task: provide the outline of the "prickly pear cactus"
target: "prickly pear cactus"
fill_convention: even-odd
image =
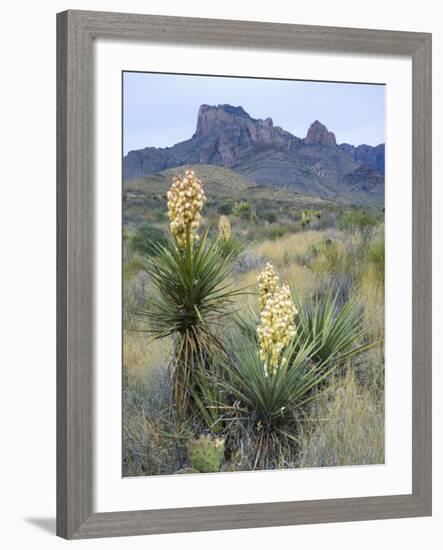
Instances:
[[[224,440],[211,433],[201,433],[198,437],[188,440],[187,445],[188,457],[192,467],[203,473],[218,472],[220,469],[224,456]]]

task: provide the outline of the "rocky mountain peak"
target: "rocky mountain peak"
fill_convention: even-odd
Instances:
[[[245,110],[240,106],[237,107],[225,104],[213,106],[202,104],[199,109],[197,120],[196,136],[203,136],[212,133],[219,133],[227,127],[234,125],[243,124],[249,121],[253,122],[253,120]]]
[[[249,114],[244,110],[242,106],[233,106],[229,104],[220,104],[216,107],[209,107],[211,108],[215,108],[229,114],[231,114],[234,116],[251,118]]]
[[[304,144],[320,145],[335,146],[336,142],[335,133],[328,131],[327,127],[317,120],[311,124],[311,125],[304,140]]]

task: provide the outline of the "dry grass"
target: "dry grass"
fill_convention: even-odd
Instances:
[[[166,366],[170,357],[172,346],[171,338],[166,338],[162,340],[153,340],[149,335],[126,330],[124,333],[123,346],[123,366],[134,375],[149,377],[152,370],[162,366]]]
[[[326,239],[327,231],[306,231],[288,235],[274,241],[265,241],[253,246],[249,247],[248,252],[253,258],[261,260],[260,265],[270,262],[274,265],[282,281],[288,283],[290,287],[296,289],[301,296],[308,295],[314,292],[320,281],[319,277],[312,270],[298,262],[298,258],[308,253],[310,248]],[[252,293],[256,291],[257,278],[261,270],[260,266],[250,270],[235,279],[236,288],[246,287],[250,288]],[[257,304],[257,298],[254,294],[241,297],[239,305],[255,308]]]
[[[306,254],[311,246],[320,243],[329,236],[329,232],[325,231],[308,231],[300,232],[291,235],[287,235],[275,241],[266,241],[255,246],[252,249],[256,254],[264,257],[269,261],[273,262],[275,267],[279,269],[294,262],[300,256]]]
[[[333,397],[320,403],[311,413],[311,422],[307,422],[301,434],[300,467],[315,467],[349,465],[378,464],[384,463],[384,414],[383,401],[378,398],[374,389],[363,387],[357,380],[353,373],[350,369],[344,378],[334,382],[330,389],[329,395]]]

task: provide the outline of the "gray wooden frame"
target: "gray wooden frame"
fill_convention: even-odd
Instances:
[[[189,18],[79,11],[67,11],[57,15],[57,252],[58,256],[57,297],[57,535],[68,539],[288,525],[421,516],[431,515],[431,34],[420,33]],[[92,429],[93,319],[92,315],[93,281],[93,139],[92,128],[93,42],[96,37],[169,43],[187,43],[272,49],[332,51],[409,56],[412,60],[413,174],[413,297],[412,357],[413,361],[412,494],[403,495],[323,500],[104,513],[92,513]]]

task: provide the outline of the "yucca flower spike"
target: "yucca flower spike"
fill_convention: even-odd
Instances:
[[[268,298],[274,294],[278,290],[279,286],[279,278],[276,274],[273,266],[269,261],[261,272],[258,277],[259,295],[259,302],[260,308],[262,311],[265,307]]]
[[[220,236],[226,241],[230,238],[231,232],[231,226],[228,218],[224,215],[222,215],[219,220],[219,224],[218,225]]]
[[[184,247],[188,239],[192,243],[198,239],[197,230],[200,224],[202,207],[206,199],[201,181],[196,177],[195,172],[191,169],[187,169],[184,177],[176,176],[167,194],[168,217],[170,222],[170,228],[171,232],[176,238],[179,246]]]
[[[264,362],[266,373],[273,375],[279,367],[285,364],[280,358],[282,352],[296,334],[296,330],[294,318],[297,311],[292,299],[290,289],[286,283],[281,288],[274,292],[267,300],[265,306],[260,315],[260,323],[257,329],[259,341],[259,352],[261,360]]]

